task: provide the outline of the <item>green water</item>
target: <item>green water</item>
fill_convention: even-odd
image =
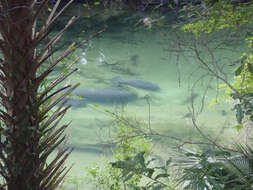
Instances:
[[[202,98],[205,93],[204,109],[198,116],[198,123],[200,127],[206,134],[223,142],[230,143],[238,133],[232,128],[235,124],[234,114],[231,110],[231,105],[224,103],[218,104],[209,110],[208,103],[217,96],[216,87],[222,83],[208,75],[207,71],[201,68],[192,51],[185,47],[184,52],[178,56],[174,51],[178,51],[178,44],[182,39],[189,40],[192,36],[183,34],[172,28],[173,18],[165,14],[150,15],[146,14],[124,14],[119,17],[114,17],[110,15],[99,23],[93,23],[82,15],[82,10],[78,9],[80,18],[77,24],[65,34],[63,41],[67,42],[78,39],[78,37],[84,38],[98,30],[105,27],[106,31],[101,35],[93,39],[85,46],[76,51],[73,56],[80,56],[80,61],[74,66],[81,69],[70,78],[71,83],[81,83],[79,89],[104,88],[115,86],[110,80],[114,77],[119,76],[125,79],[142,79],[159,85],[161,91],[151,91],[128,86],[128,90],[139,95],[137,100],[124,104],[107,104],[92,102],[87,102],[88,106],[77,109],[71,109],[65,117],[64,122],[72,121],[69,131],[70,135],[69,145],[76,148],[71,155],[68,161],[68,165],[75,164],[69,174],[71,176],[83,177],[85,173],[85,166],[100,160],[106,151],[100,144],[109,139],[110,129],[113,118],[106,114],[105,110],[117,111],[119,114],[124,108],[126,117],[136,118],[147,126],[149,119],[153,130],[176,137],[193,141],[201,139],[200,135],[193,127],[189,110],[191,103],[190,99],[192,92],[196,110],[201,109]],[[221,49],[215,52],[215,57],[221,64],[228,65],[239,57],[243,49],[241,45],[225,44],[227,49]],[[168,147],[175,142],[170,139],[162,139],[155,153],[166,155]],[[140,20],[148,16],[161,20],[154,23],[151,28],[144,26]],[[224,66],[230,78],[234,69],[230,66]],[[61,65],[57,67],[59,72],[63,67]],[[98,107],[91,104],[98,103]],[[145,97],[149,97],[148,103]],[[69,14],[76,12],[72,10]]]

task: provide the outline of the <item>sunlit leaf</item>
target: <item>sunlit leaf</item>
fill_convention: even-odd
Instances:
[[[82,6],[88,8],[89,7],[88,3],[84,3],[83,5],[82,3]]]
[[[63,69],[63,73],[65,73],[65,74],[69,72],[69,70],[67,69]]]
[[[98,1],[94,2],[95,7],[96,6],[101,4],[99,3],[101,2]]]
[[[235,128],[238,132],[239,131],[244,127],[241,125],[236,125]]]
[[[74,50],[78,49],[74,46],[71,46],[72,51],[73,50]]]
[[[159,9],[157,8],[161,7],[160,3],[159,5],[157,5],[153,8],[155,9]]]
[[[73,62],[76,58],[75,56],[71,55],[70,58]]]

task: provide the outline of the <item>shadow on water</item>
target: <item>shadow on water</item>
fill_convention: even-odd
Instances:
[[[131,76],[135,76],[139,74],[136,72],[134,67],[129,64],[127,60],[117,60],[111,63],[109,63],[106,61],[102,62],[101,67],[103,67],[107,69],[112,72],[119,74],[127,75]]]
[[[112,150],[115,145],[113,144],[102,144],[96,143],[98,144],[89,144],[73,145],[69,145],[65,146],[71,149],[73,149],[73,151],[84,153],[88,153],[100,155],[109,154],[113,153],[112,152]]]
[[[77,109],[87,107],[87,103],[83,100],[82,99],[78,99],[70,98],[72,99],[68,99],[70,100],[64,105],[67,106],[71,105],[71,109]]]
[[[124,104],[133,101],[137,100],[138,96],[136,93],[125,89],[126,88],[114,87],[109,87],[107,88],[102,88],[86,89],[84,90],[78,89],[73,92],[75,95],[83,97],[87,102],[101,103],[108,104],[116,104],[114,103]]]

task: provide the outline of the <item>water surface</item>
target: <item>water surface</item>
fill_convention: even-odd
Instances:
[[[93,39],[86,45],[75,52],[72,56],[80,56],[80,61],[74,66],[81,69],[70,78],[71,83],[81,83],[78,90],[87,95],[87,91],[117,88],[122,88],[131,93],[136,94],[136,98],[123,101],[113,101],[109,100],[101,101],[92,100],[88,98],[83,106],[74,106],[65,117],[64,122],[71,120],[69,146],[75,147],[67,164],[75,163],[69,175],[81,177],[85,175],[84,167],[101,159],[102,155],[109,155],[109,148],[102,144],[110,137],[110,128],[113,124],[113,118],[106,114],[105,110],[116,111],[120,114],[123,109],[125,116],[135,118],[148,127],[150,121],[151,128],[159,132],[187,140],[198,140],[202,139],[194,127],[191,120],[192,114],[189,109],[194,101],[196,111],[202,111],[198,116],[198,122],[201,129],[208,135],[213,137],[217,136],[217,141],[227,142],[231,141],[231,137],[237,133],[233,128],[235,122],[234,115],[229,104],[221,103],[208,110],[208,105],[211,100],[218,96],[216,89],[220,82],[208,74],[206,70],[201,68],[192,51],[187,47],[180,50],[178,44],[182,39],[189,40],[192,36],[183,34],[172,28],[173,18],[167,14],[123,14],[119,17],[110,14],[105,20],[90,20],[83,14],[81,8],[79,22],[70,30],[66,34],[63,39],[65,43],[80,38],[85,38],[96,31],[106,28],[103,34]],[[224,65],[229,78],[234,68],[228,65],[240,55],[243,45],[226,44],[226,49],[220,49],[215,52],[215,59]],[[146,81],[159,86],[159,90],[153,90],[132,85],[130,80]],[[170,139],[164,139],[160,141],[162,148],[156,152],[166,155],[167,150],[163,148],[175,143]],[[162,19],[150,27],[143,25],[142,20],[146,17],[152,17],[152,19]],[[111,81],[116,77],[129,81],[130,85]],[[62,70],[69,60],[56,68]],[[182,51],[182,54],[177,54],[178,50]],[[231,53],[231,49],[237,52]]]

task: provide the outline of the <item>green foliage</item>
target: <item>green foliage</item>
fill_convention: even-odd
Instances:
[[[249,120],[253,121],[253,54],[248,52],[248,56],[245,52],[242,56],[240,64],[236,69],[235,72],[235,76],[231,86],[233,87],[233,89],[225,84],[224,83],[221,87],[224,91],[224,97],[234,99],[236,103],[233,108],[236,110],[236,118],[238,123],[241,124],[243,120],[251,119]],[[252,40],[250,40],[249,44],[252,44]]]
[[[240,94],[244,95],[253,92],[253,70],[252,72],[253,64],[253,56],[250,52],[248,56],[244,55],[244,57],[243,57],[240,65],[236,68],[235,73],[235,80],[233,84],[234,89],[236,89]]]
[[[96,6],[101,4],[99,3],[101,2],[98,1],[94,2],[95,7]]]
[[[146,139],[145,139],[143,135],[136,135],[135,131],[134,130],[131,126],[127,126],[127,125],[128,124],[123,121],[119,121],[121,122],[117,122],[118,127],[116,130],[116,132],[117,146],[113,152],[114,155],[117,160],[132,158],[134,157],[136,153],[143,152],[147,155],[150,154],[150,148],[151,144],[150,140]]]
[[[253,179],[252,175],[253,167],[253,149],[249,146],[244,146],[238,145],[236,149],[240,154],[232,156],[231,153],[223,150],[215,151],[210,150],[203,153],[185,151],[184,154],[186,157],[185,161],[177,164],[180,165],[184,165],[190,162],[192,164],[187,167],[183,167],[183,176],[179,180],[179,184],[183,184],[185,190],[191,189],[196,190],[202,190],[204,189],[209,190],[213,189],[218,190],[247,190],[252,189]]]
[[[232,99],[236,102],[233,109],[236,111],[236,117],[238,124],[242,124],[243,120],[245,120],[249,119],[253,122],[253,73],[252,69],[253,65],[253,57],[252,53],[249,53],[249,55],[244,54],[242,58],[242,60],[240,64],[235,71],[235,75],[234,80],[230,85],[234,88],[232,89],[226,84],[220,85],[220,89],[225,91],[224,92],[223,97],[219,100],[228,99]],[[233,92],[235,89],[238,93]]]
[[[123,189],[124,185],[122,182],[122,180],[120,178],[120,171],[118,170],[113,169],[109,164],[105,164],[105,166],[101,166],[97,164],[92,167],[85,168],[89,176],[87,177],[91,178],[92,184],[95,185],[96,189],[107,190],[119,190]]]
[[[116,162],[120,162],[120,160],[125,160],[125,159],[129,160],[134,159],[136,154],[142,154],[143,158],[147,157],[150,153],[150,148],[151,142],[142,135],[136,135],[132,127],[129,126],[130,119],[126,120],[126,119],[118,115],[118,120],[116,120],[116,138],[115,138],[117,142],[116,146],[113,150],[112,159]],[[122,177],[126,175],[121,169],[112,166],[109,161],[106,160],[103,164],[104,166],[97,164],[93,166],[86,168],[88,175],[97,189],[106,190],[114,190],[133,189],[138,188],[140,185],[142,177],[139,173],[128,175],[127,179]],[[106,110],[107,113],[112,113],[110,110]],[[138,128],[139,126],[135,126]]]
[[[184,151],[184,155],[186,158],[184,163],[177,163],[183,165],[189,162],[191,162],[190,166],[186,167],[183,168],[183,174],[181,178],[179,180],[179,184],[182,184],[185,190],[189,190],[191,189],[198,190],[202,190],[204,189],[209,190],[213,189],[218,190],[222,190],[226,180],[227,182],[230,178],[230,174],[228,172],[221,163],[216,161],[214,156],[228,156],[226,155],[230,153],[224,152],[203,152],[205,153],[198,152],[200,153],[194,152]]]
[[[141,152],[137,154],[132,158],[127,158],[127,159],[114,162],[111,163],[112,167],[117,168],[122,170],[122,173],[121,178],[126,182],[132,179],[132,177],[136,175],[140,175],[149,179],[147,183],[142,186],[133,186],[133,189],[141,189],[145,190],[154,189],[158,190],[161,189],[171,189],[171,187],[167,184],[160,180],[162,179],[166,181],[168,181],[170,175],[169,175],[167,170],[169,162],[170,161],[167,161],[165,166],[161,166],[149,167],[150,163],[155,159],[150,160],[146,162],[144,156],[145,152]]]
[[[182,27],[183,31],[192,33],[197,37],[198,37],[203,33],[209,34],[210,33],[227,28],[233,29],[237,30],[241,25],[248,24],[253,22],[253,4],[252,2],[248,3],[243,3],[238,6],[234,5],[232,1],[223,0],[217,2],[213,5],[212,6],[207,8],[202,8],[201,6],[201,10],[196,10],[196,6],[190,7],[188,7],[187,11],[190,12],[195,17],[199,18],[198,20],[193,23],[190,23],[186,24]]]

